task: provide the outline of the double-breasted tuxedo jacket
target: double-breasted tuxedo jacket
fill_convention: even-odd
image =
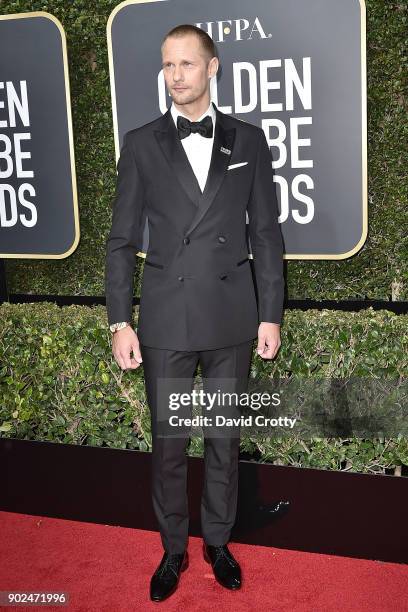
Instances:
[[[213,102],[216,115],[213,149],[207,181],[202,192],[179,137],[170,110],[150,123],[129,131],[125,134],[117,167],[118,171],[111,230],[107,239],[105,281],[108,322],[132,321],[133,277],[137,253],[142,250],[144,222],[147,215],[149,238],[142,279],[137,333],[141,344],[151,347],[184,351],[210,350],[238,344],[257,337],[259,323],[263,321],[280,323],[282,318],[284,286],[283,273],[283,243],[278,221],[278,207],[270,152],[263,129],[222,113]],[[253,271],[248,256],[248,233],[253,257]]]

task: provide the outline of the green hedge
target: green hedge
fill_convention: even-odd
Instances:
[[[402,0],[367,0],[367,44],[369,219],[369,236],[363,249],[350,259],[342,261],[289,261],[286,269],[289,298],[407,300],[408,292],[406,256],[407,250],[406,214],[407,198],[406,164],[404,160],[404,148],[407,141],[406,102],[403,77],[408,62],[405,50],[407,22],[407,3]],[[116,175],[106,37],[106,24],[109,15],[118,2],[103,0],[93,3],[86,0],[3,1],[0,6],[3,14],[44,10],[54,14],[62,23],[67,35],[81,229],[81,240],[77,251],[66,260],[8,260],[7,267],[9,288],[12,293],[87,295],[104,295],[103,276],[105,242],[109,227]]]
[[[61,308],[53,304],[5,304],[0,307],[0,432],[3,437],[43,440],[65,443],[145,450],[151,449],[150,415],[146,403],[142,366],[134,371],[121,371],[112,357],[105,307],[70,306]],[[408,368],[407,315],[396,315],[388,311],[368,310],[355,313],[323,310],[287,311],[282,328],[282,344],[276,360],[263,360],[254,353],[251,366],[251,378],[282,377],[326,377],[343,378],[349,376],[384,378],[406,377]],[[382,473],[408,465],[408,440],[401,436],[394,439],[361,439],[315,438],[305,441],[294,436],[286,439],[264,438],[243,433],[241,439],[242,452],[257,453],[257,459],[278,464],[366,472]],[[202,439],[194,436],[188,452],[192,455],[202,456]]]

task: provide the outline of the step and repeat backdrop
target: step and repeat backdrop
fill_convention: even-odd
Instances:
[[[41,12],[0,16],[0,258],[65,258],[75,250],[79,241],[79,223],[66,44],[65,34],[61,23],[52,15]]]
[[[191,23],[205,30],[218,46],[221,69],[211,82],[212,99],[221,111],[262,127],[271,148],[277,193],[280,204],[280,220],[287,258],[308,259],[338,259],[350,257],[362,247],[367,235],[366,67],[365,40],[365,8],[363,2],[330,0],[208,0],[204,3],[195,3],[190,0],[174,0],[139,2],[131,0],[122,3],[112,12],[107,27],[116,154],[118,158],[124,132],[157,118],[171,103],[171,97],[167,94],[161,66],[160,44],[165,33],[177,24]],[[148,250],[148,225],[146,219],[143,252]]]
[[[192,23],[207,31],[217,45],[221,67],[211,84],[211,96],[220,111],[262,127],[271,149],[286,259],[342,259],[352,256],[363,246],[367,233],[366,63],[365,52],[365,7],[363,1],[313,0],[254,0],[250,3],[239,0],[209,0],[205,3],[195,3],[190,0],[160,0],[147,2],[125,1],[116,7],[107,21],[107,34],[115,146],[118,159],[124,133],[154,119],[165,112],[171,103],[162,74],[160,47],[164,35],[177,24]],[[66,41],[62,25],[53,15],[43,12],[0,16],[0,258],[65,258],[75,250],[79,241],[79,221],[73,143]],[[146,217],[144,235],[142,257],[148,249],[148,221]]]

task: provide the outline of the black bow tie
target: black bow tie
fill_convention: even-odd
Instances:
[[[198,133],[202,136],[207,138],[211,138],[213,133],[213,124],[212,117],[208,115],[204,117],[201,121],[193,122],[181,115],[178,115],[177,120],[177,127],[178,133],[180,140],[190,135],[190,133]]]

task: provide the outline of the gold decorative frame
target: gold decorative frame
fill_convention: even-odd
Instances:
[[[55,16],[45,11],[35,11],[28,13],[18,13],[14,14],[0,15],[0,20],[10,20],[37,17],[41,17],[51,20],[57,27],[61,37],[61,45],[63,61],[66,103],[68,132],[70,156],[71,177],[73,200],[75,236],[72,246],[66,252],[59,254],[6,254],[0,253],[0,258],[17,259],[62,259],[67,257],[75,251],[79,243],[80,237],[79,215],[77,189],[76,180],[75,157],[74,151],[72,121],[70,92],[66,37],[65,32],[61,23]]]

